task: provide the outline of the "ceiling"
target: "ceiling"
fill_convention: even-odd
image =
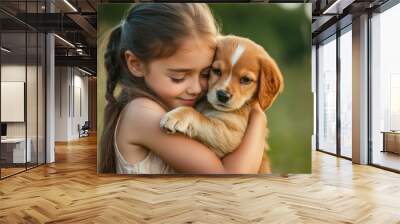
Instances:
[[[363,13],[370,11],[371,12],[385,3],[389,0],[311,0],[312,6],[312,31],[313,45],[325,39],[333,34],[339,29],[341,29],[352,23],[352,18],[358,16]]]
[[[13,50],[7,56],[7,60],[15,62],[23,60],[27,56],[28,60],[36,55],[36,51],[41,49],[42,45],[37,46],[32,41],[36,43],[36,41],[31,40],[35,35],[29,33],[54,32],[59,36],[55,38],[55,47],[56,65],[78,66],[94,74],[96,73],[96,55],[97,57],[96,43],[97,11],[96,13],[97,0],[70,0],[66,1],[62,0],[0,0],[0,21],[2,33],[2,45]],[[27,40],[25,40],[25,35],[20,34],[27,32]]]

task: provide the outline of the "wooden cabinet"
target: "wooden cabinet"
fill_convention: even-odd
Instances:
[[[400,154],[400,132],[396,132],[390,131],[392,132],[382,132],[383,134],[383,152],[390,152]]]

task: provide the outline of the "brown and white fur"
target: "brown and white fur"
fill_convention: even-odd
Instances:
[[[171,133],[179,132],[202,142],[215,152],[217,156],[221,158],[236,149],[240,143],[247,127],[252,104],[255,100],[259,102],[263,110],[268,109],[283,88],[283,78],[279,69],[275,62],[261,46],[246,38],[229,35],[225,36],[219,38],[214,62],[213,62],[208,83],[208,92],[206,98],[196,105],[196,109],[184,106],[177,108],[165,114],[160,123],[160,126]],[[267,150],[265,150],[261,167],[258,173],[270,173],[270,165]]]

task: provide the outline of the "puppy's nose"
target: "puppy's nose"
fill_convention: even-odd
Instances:
[[[220,102],[225,103],[231,98],[231,94],[227,92],[222,90],[218,90],[216,94],[217,96],[217,98]]]

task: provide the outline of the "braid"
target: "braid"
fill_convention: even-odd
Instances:
[[[105,57],[105,65],[108,75],[107,82],[106,93],[105,97],[109,103],[116,103],[116,100],[114,96],[114,90],[120,78],[121,74],[121,60],[119,52],[120,48],[121,30],[121,26],[119,26],[113,30],[110,36],[110,39],[108,43],[104,57]]]
[[[121,78],[121,64],[120,49],[121,29],[120,25],[111,32],[105,53],[104,58],[105,62],[104,62],[107,73],[107,77],[106,92],[105,96],[107,101],[107,104],[105,108],[104,121],[104,127],[102,136],[101,141],[102,155],[101,156],[103,161],[100,165],[100,172],[105,173],[115,173],[115,163],[114,140],[114,132],[116,124],[120,111],[118,103],[114,95],[114,91],[117,84]]]

